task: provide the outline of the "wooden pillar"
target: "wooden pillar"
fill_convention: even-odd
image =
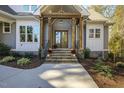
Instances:
[[[83,20],[84,19],[80,18],[80,29],[79,38],[80,46],[79,44],[81,50],[82,48],[83,50],[83,42],[84,44],[83,39]]]
[[[76,41],[76,19],[74,18],[72,18],[72,48],[75,49]]]
[[[40,20],[40,47],[43,48],[44,48],[44,32],[43,21],[43,17],[41,17]]]
[[[48,20],[48,38],[49,48],[52,48],[52,28],[51,17],[49,17]]]

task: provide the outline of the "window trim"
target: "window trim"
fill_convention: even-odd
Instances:
[[[8,22],[4,22],[2,23],[3,25],[3,33],[6,34],[10,34],[11,32],[11,23],[8,23],[9,24],[8,28],[9,26],[9,32],[6,32],[5,29],[6,25],[5,27],[5,23],[6,23]]]

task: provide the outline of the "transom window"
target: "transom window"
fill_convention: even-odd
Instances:
[[[37,9],[37,5],[24,5],[23,7],[23,11],[30,12],[32,12],[36,10]]]
[[[37,5],[31,5],[31,11],[35,11],[37,9]]]
[[[100,38],[100,29],[89,29],[89,38]]]
[[[9,23],[4,22],[3,25],[3,33],[11,33],[11,24]]]
[[[34,28],[37,28],[35,27],[33,28],[32,26],[20,26],[20,42],[38,42],[38,31],[40,30]]]
[[[24,5],[23,8],[24,11],[29,11],[29,5]]]

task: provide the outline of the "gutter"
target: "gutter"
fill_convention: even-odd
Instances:
[[[35,15],[24,16],[14,15],[8,13],[1,10],[0,9],[0,13],[14,19],[25,18],[35,18],[33,19],[38,20],[35,16]]]

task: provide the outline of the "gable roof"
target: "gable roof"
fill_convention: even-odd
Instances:
[[[73,6],[76,10],[80,12],[82,16],[88,16],[90,14],[88,12],[83,6],[79,5],[71,5],[69,6]],[[47,5],[42,5],[32,14],[36,15],[40,15],[40,9],[41,9],[45,10],[47,7]],[[65,6],[67,6],[66,4]]]
[[[108,21],[108,19],[101,14],[95,11],[94,9],[90,8],[88,10],[89,14],[90,12],[89,18],[90,20],[95,21]]]
[[[16,12],[7,5],[0,5],[0,10],[1,10],[10,14],[14,15],[18,14]]]

